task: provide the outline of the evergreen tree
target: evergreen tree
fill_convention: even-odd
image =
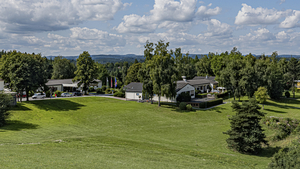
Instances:
[[[228,147],[241,153],[246,153],[257,154],[262,148],[262,143],[267,144],[266,137],[264,133],[262,128],[259,123],[261,119],[265,114],[259,111],[260,107],[257,104],[255,99],[250,99],[249,102],[244,102],[240,105],[238,102],[234,101],[232,106],[233,110],[238,113],[230,118],[231,129],[223,133],[229,135],[229,138],[227,139]]]

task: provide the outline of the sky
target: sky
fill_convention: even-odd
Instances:
[[[169,49],[181,48],[183,53],[198,54],[205,54],[209,52],[220,53],[230,51],[234,46],[243,54],[264,54],[268,55],[275,51],[282,55],[300,55],[300,1],[296,0],[191,0],[0,0],[0,49],[13,50],[30,53],[40,53],[44,56],[77,56],[84,51],[88,51],[91,55],[102,54],[143,54],[145,41],[156,43],[160,40],[171,43]]]

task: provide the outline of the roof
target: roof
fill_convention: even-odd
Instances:
[[[124,87],[126,90],[126,92],[142,92],[143,88],[143,83],[137,82],[132,82],[130,83]]]
[[[192,79],[194,80],[199,79],[204,79],[215,80],[215,76],[208,76],[207,78],[203,76],[196,76]]]
[[[177,83],[176,86],[176,92],[178,92],[179,91],[187,85],[189,84],[187,83]]]
[[[198,78],[200,79],[185,80],[187,81],[181,80],[182,81],[177,81],[177,84],[180,83],[186,84],[187,83],[193,86],[196,85],[202,85],[209,84],[213,83],[211,84],[215,84],[219,83],[214,80],[210,79],[205,79],[207,78],[202,79]]]
[[[77,84],[77,82],[73,82],[73,79],[49,79],[47,83],[45,84],[48,86],[58,85],[67,84]],[[95,79],[94,78],[94,82],[101,82],[101,80]]]
[[[56,85],[69,84],[73,84],[73,80],[72,82],[73,79],[51,79],[45,84],[48,86]]]

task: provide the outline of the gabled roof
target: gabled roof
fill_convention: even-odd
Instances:
[[[132,82],[130,83],[124,87],[127,93],[128,92],[140,92],[141,93],[143,89],[143,83],[137,82]]]
[[[183,81],[185,80],[177,81],[177,85],[179,83],[183,83],[183,84],[187,83],[193,86],[195,85],[199,85],[212,84],[210,83],[215,84],[219,83],[211,79],[207,79],[205,78],[203,79],[195,79],[189,80]]]
[[[73,82],[72,80],[74,79],[49,79],[47,83],[45,84],[48,86],[58,85],[67,84],[77,84],[77,82]],[[101,82],[101,80],[95,79],[94,78],[94,82]]]

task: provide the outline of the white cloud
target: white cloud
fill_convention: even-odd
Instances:
[[[172,29],[172,31],[176,30],[185,31],[188,29],[188,25],[193,25],[190,23],[200,20],[209,20],[211,16],[214,16],[220,13],[221,8],[217,7],[213,9],[208,7],[212,6],[210,4],[207,6],[200,6],[197,10],[197,0],[182,0],[178,1],[172,0],[156,0],[152,10],[150,11],[150,15],[146,16],[147,15],[140,16],[135,14],[127,15],[123,16],[123,22],[118,25],[118,26],[113,28],[120,33],[153,33],[157,28],[166,29]]]
[[[284,28],[290,28],[299,27],[300,25],[298,22],[299,22],[300,18],[300,11],[294,10],[293,9],[292,15],[286,17],[284,21],[280,23],[279,27]]]
[[[280,0],[280,4],[284,3],[286,0]]]
[[[196,6],[197,0],[180,0],[180,2],[172,0],[155,0],[154,9],[149,12],[152,14],[152,19],[158,21],[170,21],[183,22],[192,21],[195,15]]]
[[[208,36],[215,36],[224,37],[228,37],[232,36],[232,29],[230,25],[225,23],[221,23],[220,21],[215,19],[211,19],[210,21],[205,21],[204,23],[208,25],[207,32],[203,35]]]
[[[286,15],[291,12],[291,10],[281,11],[279,11],[275,9],[270,9],[259,7],[255,9],[250,6],[246,4],[242,4],[243,7],[242,8],[238,13],[235,20],[235,24],[240,25],[248,25],[252,26],[261,25],[275,24],[278,23],[278,20]]]
[[[114,14],[130,4],[124,4],[119,0],[113,0],[109,1],[105,0],[41,0],[26,1],[12,0],[2,0],[0,8],[0,21],[2,21],[7,28],[6,30],[17,33],[23,33],[27,31],[51,31],[68,29],[71,26],[76,25],[83,22],[87,20],[97,20],[101,21],[113,19]]]

